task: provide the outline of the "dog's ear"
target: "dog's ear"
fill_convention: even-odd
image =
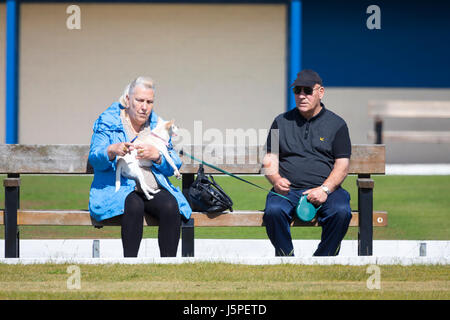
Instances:
[[[168,129],[174,124],[174,120],[170,120],[172,121],[168,121],[165,126],[166,126],[166,129]]]

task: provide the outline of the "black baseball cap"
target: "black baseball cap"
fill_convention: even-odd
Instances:
[[[294,81],[290,87],[298,86],[307,87],[313,87],[316,83],[322,86],[322,80],[318,74],[318,73],[310,69],[305,69],[298,73],[297,76],[296,80]]]

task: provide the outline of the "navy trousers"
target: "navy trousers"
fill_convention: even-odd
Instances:
[[[351,219],[350,196],[348,192],[340,187],[331,193],[318,211],[318,221],[322,229],[321,241],[313,256],[334,256],[338,254],[340,249],[340,244],[346,233]],[[275,256],[294,256],[294,251],[290,229],[290,225],[296,213],[294,204],[270,192],[267,197],[265,211],[263,219],[265,224],[268,237],[275,248]],[[291,189],[287,196],[290,199],[296,204],[299,198],[306,189],[300,190]]]

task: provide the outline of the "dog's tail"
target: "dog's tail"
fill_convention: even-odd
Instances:
[[[116,163],[116,174],[115,189],[116,193],[120,188],[121,184],[121,180],[122,164],[123,160],[122,162],[120,158]]]

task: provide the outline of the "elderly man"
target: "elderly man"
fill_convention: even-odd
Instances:
[[[291,86],[295,96],[296,108],[280,115],[274,119],[267,141],[267,153],[264,159],[265,176],[271,183],[275,192],[285,195],[296,203],[301,195],[307,194],[307,199],[317,207],[321,205],[318,211],[318,221],[322,229],[321,241],[314,255],[319,256],[329,256],[338,255],[340,248],[340,244],[346,233],[351,219],[350,198],[349,193],[340,186],[347,176],[351,151],[351,144],[346,123],[343,119],[325,107],[321,100],[324,95],[324,88],[320,77],[314,70],[304,70],[299,73],[297,78]],[[277,256],[293,256],[294,252],[290,230],[290,224],[295,214],[295,206],[287,200],[269,192],[267,197],[264,218],[267,234],[273,245]]]

